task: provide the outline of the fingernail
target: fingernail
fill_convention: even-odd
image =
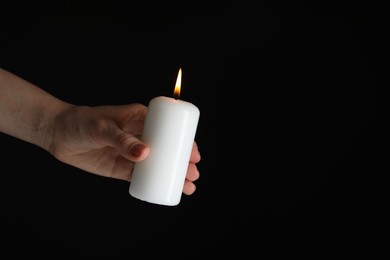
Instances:
[[[140,156],[144,148],[144,145],[142,144],[136,144],[132,146],[131,149],[131,154],[136,157]]]

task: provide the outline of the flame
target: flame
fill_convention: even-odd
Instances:
[[[174,90],[174,96],[175,98],[179,98],[180,97],[181,83],[182,74],[182,70],[180,67],[178,74]]]

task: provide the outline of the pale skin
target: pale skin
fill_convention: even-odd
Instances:
[[[133,168],[135,163],[143,160],[149,155],[150,147],[140,139],[147,111],[147,106],[137,103],[125,105],[105,106],[98,106],[92,107],[75,105],[62,101],[35,85],[10,72],[0,68],[0,131],[6,134],[38,146],[45,150],[62,162],[78,168],[90,173],[131,182]],[[199,178],[199,172],[196,165],[201,158],[196,141],[194,143],[182,192],[187,195],[193,194],[196,189],[195,181]]]

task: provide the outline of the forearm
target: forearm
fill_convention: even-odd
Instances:
[[[47,150],[51,142],[51,133],[52,125],[57,115],[71,106],[71,105],[60,100],[32,84],[11,73],[0,68],[0,132],[2,132],[28,142],[39,146]]]

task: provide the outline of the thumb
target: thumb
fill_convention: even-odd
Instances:
[[[150,149],[148,145],[133,135],[129,133],[125,132],[120,129],[117,129],[115,136],[112,141],[111,146],[121,154],[125,158],[129,160],[134,162],[138,162],[143,160],[149,155]]]

